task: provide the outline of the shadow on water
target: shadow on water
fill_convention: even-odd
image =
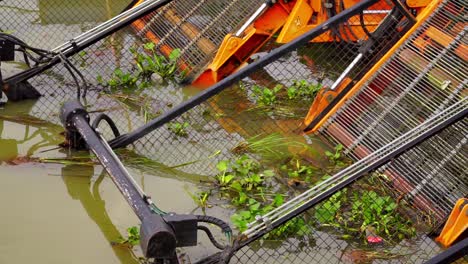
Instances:
[[[98,177],[94,179],[95,171],[96,167],[92,166],[67,165],[62,168],[61,177],[67,188],[68,193],[72,199],[79,201],[88,215],[96,224],[104,236],[110,243],[118,241],[122,237],[119,231],[112,222],[106,210],[106,205],[99,192],[99,187],[106,175],[105,171],[101,172]],[[112,250],[121,263],[135,264],[140,262],[129,248],[123,245],[113,245]]]

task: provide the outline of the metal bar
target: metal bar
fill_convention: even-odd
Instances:
[[[389,151],[384,155],[378,155],[374,158],[372,158],[370,163],[360,168],[349,177],[335,184],[331,184],[331,187],[323,192],[307,201],[299,201],[291,207],[288,213],[284,214],[279,218],[272,217],[267,221],[261,221],[263,218],[259,218],[262,223],[258,228],[252,227],[243,234],[243,240],[234,245],[228,252],[223,252],[222,257],[226,258],[230,258],[234,252],[258,239],[270,230],[278,227],[295,217],[301,214],[315,205],[327,199],[337,192],[346,187],[368,173],[374,171],[387,163],[393,159],[397,158],[409,150],[410,150],[442,131],[446,128],[456,123],[464,118],[468,115],[468,109],[465,104],[460,103],[461,109],[452,107],[450,110],[457,110],[447,118],[431,119],[396,139],[392,142],[381,148],[377,153],[381,152],[389,146],[397,144],[398,147]],[[205,259],[196,263],[212,263],[213,256]],[[359,162],[343,170],[349,170],[349,168],[358,166],[368,159],[364,159]],[[304,197],[304,193],[293,199],[295,201],[299,197]],[[288,202],[276,210],[287,206]],[[435,123],[430,125],[427,123]],[[447,110],[446,112],[453,112]]]
[[[312,199],[296,207],[291,211],[270,224],[269,228],[273,228],[277,227],[300,214],[315,205],[323,201],[331,196],[338,191],[344,188],[367,173],[371,172],[383,165],[389,161],[398,157],[407,151],[413,148],[429,138],[440,132],[440,131],[464,118],[468,113],[468,108],[465,107],[462,111],[457,112],[454,116],[449,118],[426,130],[408,142],[404,142],[401,146],[391,151],[384,155],[377,157],[368,165],[361,168],[351,176],[328,189]],[[412,130],[387,145],[394,145],[395,142],[408,136]],[[258,232],[251,237],[257,237],[262,232]]]
[[[308,124],[304,130],[305,131],[309,131],[319,123],[328,113],[330,111],[334,108],[336,104],[338,104],[351,89],[355,84],[351,83],[345,87],[325,108],[325,109],[318,114],[311,123]],[[398,8],[397,8],[404,17],[409,20],[401,32],[406,32],[415,24],[415,20],[413,16],[407,12],[405,8],[398,5],[401,5],[398,0],[392,0]],[[343,74],[339,77],[342,79],[338,82],[338,80],[334,83],[332,87],[337,87],[341,82],[347,74]],[[389,19],[390,21],[394,19],[392,14],[393,11],[387,15],[385,20]],[[388,28],[386,28],[389,26],[385,26],[381,29],[379,34],[384,34]],[[363,45],[370,45],[372,40],[370,39]],[[363,51],[359,54],[364,53],[366,48],[364,46],[359,49]],[[351,71],[351,67],[346,70]],[[378,27],[381,28],[382,24]],[[361,71],[364,73],[367,71]],[[401,9],[405,9],[404,11]]]
[[[61,111],[61,118],[62,122],[66,128],[68,136],[81,139],[85,142],[89,149],[94,153],[130,206],[142,223],[141,229],[141,238],[140,242],[145,256],[159,258],[173,258],[176,246],[176,237],[173,230],[160,215],[154,213],[149,206],[153,203],[137,184],[107,143],[89,124],[89,115],[79,101],[70,101],[65,103]]]
[[[468,238],[465,238],[465,239],[457,243],[441,253],[437,255],[425,263],[426,264],[446,264],[451,263],[468,255]]]
[[[344,79],[354,67],[362,58],[363,57],[363,53],[359,53],[351,63],[342,73],[339,77],[333,84],[330,88],[330,90],[335,90],[338,86]]]
[[[159,8],[173,1],[174,0],[158,0],[156,1],[149,1],[148,6],[135,12],[131,9],[125,12],[124,14],[128,15],[114,24],[112,24],[108,27],[104,27],[104,29],[93,35],[89,36],[86,33],[82,35],[88,38],[81,40],[81,36],[79,44],[70,41],[61,46],[58,52],[62,53],[65,57],[69,57],[83,50],[93,44],[130,24],[141,17],[146,15]],[[12,76],[4,80],[5,83],[15,84],[29,79],[47,70],[61,62],[59,56],[56,57],[46,64],[41,66],[32,68]],[[69,43],[70,47],[66,47]],[[96,30],[95,28],[90,31]]]
[[[424,70],[420,72],[416,78],[395,98],[393,98],[392,102],[385,109],[373,122],[373,123],[368,125],[366,130],[362,132],[358,138],[347,148],[351,150],[361,143],[362,139],[364,139],[388,114],[395,109],[396,105],[413,89],[414,89],[419,82],[426,76],[449,51],[463,38],[465,34],[465,30],[461,31],[457,37],[434,58]]]
[[[240,37],[245,30],[246,30],[248,26],[254,22],[271,4],[271,1],[268,1],[268,3],[265,3],[261,5],[259,9],[247,20],[235,34],[236,37]]]
[[[333,17],[292,41],[276,49],[233,74],[224,79],[186,101],[173,108],[164,114],[132,132],[116,138],[110,141],[110,147],[115,148],[124,147],[139,139],[189,110],[224,90],[239,80],[247,76],[260,68],[281,57],[287,53],[306,43],[325,32],[335,25],[347,20],[349,18],[360,13],[363,10],[378,2],[378,0],[361,1],[350,8]]]

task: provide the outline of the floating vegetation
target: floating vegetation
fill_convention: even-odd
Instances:
[[[251,89],[253,98],[258,105],[268,106],[272,106],[278,104],[286,104],[299,101],[305,100],[309,101],[315,98],[316,94],[322,89],[322,84],[319,83],[315,84],[310,83],[305,80],[295,80],[291,86],[287,87],[280,84],[277,85],[272,88],[257,85],[253,85]]]
[[[343,157],[343,153],[342,153],[344,148],[342,144],[339,144],[334,147],[334,152],[326,151],[325,150],[325,154],[328,158],[331,163],[336,165],[340,167],[344,166],[346,164],[341,160]]]
[[[279,133],[273,133],[266,136],[262,134],[257,135],[250,138],[245,141],[239,143],[239,144],[230,150],[236,154],[240,154],[249,153],[258,154],[265,158],[272,159],[284,158],[284,156],[288,154],[287,152],[288,148],[305,149],[311,148],[307,144],[297,141],[289,137],[285,137]]]
[[[134,57],[136,66],[131,72],[125,72],[119,68],[115,69],[109,80],[104,80],[102,76],[97,76],[97,80],[100,85],[110,88],[113,91],[124,89],[133,91],[138,90],[142,90],[150,86],[153,81],[159,82],[169,80],[174,80],[182,78],[184,76],[176,76],[177,64],[180,54],[180,49],[174,49],[169,55],[167,59],[164,55],[159,55],[155,50],[155,44],[151,42],[143,45],[143,51],[133,47],[130,50]]]
[[[14,158],[6,161],[7,164],[12,165],[14,166],[23,164],[28,163],[35,163],[39,162],[39,160],[38,158],[34,158],[29,156],[18,156]]]
[[[177,62],[181,54],[180,49],[176,49],[172,50],[168,57],[163,56],[158,54],[155,50],[156,45],[152,41],[143,45],[144,51],[146,52],[139,52],[134,48],[129,49],[134,56],[138,70],[140,76],[145,79],[149,80],[153,74],[156,74],[165,80],[170,79],[174,79],[177,67]]]
[[[249,111],[255,111],[259,113],[290,119],[295,119],[302,118],[307,112],[312,101],[318,92],[322,88],[322,84],[318,83],[311,83],[305,80],[295,80],[289,87],[279,84],[271,88],[258,85],[252,85],[250,90],[251,92],[249,96],[254,103],[254,107],[249,109]],[[245,90],[245,84],[241,84],[240,86]]]
[[[375,260],[390,260],[400,258],[406,256],[411,254],[403,254],[394,252],[387,250],[381,250],[373,248],[374,249],[354,249],[350,249],[345,251],[342,256],[342,260],[352,263],[371,263]]]
[[[91,154],[89,157],[77,157],[57,158],[40,158],[39,157],[38,162],[45,163],[50,163],[66,165],[75,165],[92,166],[97,165],[100,163],[96,160],[91,158]]]
[[[307,82],[309,81],[303,80],[295,80],[291,86],[287,88],[286,87],[287,98],[290,100],[307,100],[314,99],[317,94],[322,88],[323,87],[321,83],[314,84]]]
[[[258,105],[270,106],[276,103],[277,101],[277,96],[279,92],[283,89],[283,85],[277,85],[272,89],[265,87],[254,85],[252,88],[253,97],[254,97]]]
[[[201,191],[194,193],[187,191],[187,192],[195,203],[201,208],[204,209],[207,207],[212,207],[208,204],[208,200],[211,194],[209,191]]]
[[[287,164],[283,164],[280,168],[280,171],[286,172],[288,179],[288,186],[295,187],[306,187],[313,183],[317,181],[317,178],[320,173],[319,169],[306,163],[298,158],[295,158],[290,160]]]
[[[188,133],[187,128],[189,127],[189,123],[187,122],[171,122],[169,123],[168,124],[168,130],[170,131],[177,136],[182,137],[187,137],[188,135]]]
[[[137,226],[134,226],[127,228],[127,238],[125,238],[121,237],[115,244],[125,245],[131,248],[134,246],[138,245],[140,242],[140,236],[139,229]]]
[[[8,115],[0,114],[0,120],[3,120],[18,123],[28,125],[48,125],[49,123],[48,121],[44,120],[34,117],[27,115]]]
[[[242,232],[247,228],[247,224],[255,220],[255,216],[265,214],[282,205],[284,201],[283,194],[273,194],[274,185],[272,179],[274,175],[274,171],[270,170],[266,170],[256,161],[246,155],[242,155],[241,157],[234,161],[223,160],[218,163],[217,167],[219,174],[215,177],[218,190],[221,197],[228,199],[237,208],[236,213],[232,215],[231,219],[235,227]],[[288,227],[283,229],[277,229],[269,234],[269,238],[278,237],[282,235],[295,234],[304,229],[305,221],[301,218],[297,218],[293,221],[288,222]]]
[[[399,203],[389,195],[385,193],[384,188],[380,187],[376,182],[381,180],[373,177],[364,181],[360,181],[349,187],[338,192],[321,204],[315,207],[315,218],[325,227],[329,226],[335,228],[337,232],[341,233],[343,238],[360,238],[367,242],[367,239],[376,237],[386,242],[398,242],[406,238],[410,238],[416,236],[416,230],[412,221],[401,213],[404,209],[404,203]],[[372,185],[372,189],[368,188]],[[374,184],[367,184],[370,182]]]

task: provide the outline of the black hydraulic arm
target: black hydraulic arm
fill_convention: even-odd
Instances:
[[[197,224],[202,223],[212,224],[217,226],[230,238],[232,231],[228,224],[214,217],[203,215],[184,215],[172,213],[167,213],[159,209],[134,180],[122,163],[96,128],[101,120],[106,120],[113,129],[115,135],[119,134],[110,118],[104,115],[99,115],[90,126],[89,114],[78,100],[74,100],[65,103],[61,110],[61,120],[66,130],[67,139],[71,147],[81,149],[87,148],[94,153],[137,216],[141,220],[140,237],[140,244],[146,257],[150,257],[159,260],[169,260],[173,263],[178,261],[175,252],[175,247],[197,246],[197,231],[200,230],[206,233],[211,242],[219,249],[225,249],[222,245],[218,243],[211,233],[208,227]]]
[[[176,240],[174,232],[161,216],[152,212],[149,206],[152,202],[137,186],[128,172],[112,151],[105,140],[89,125],[89,115],[81,104],[77,101],[71,101],[64,104],[61,113],[61,120],[67,130],[69,140],[73,140],[73,138],[81,138],[96,156],[107,171],[115,184],[142,223],[141,232],[141,245],[146,257],[165,258],[171,258],[175,255]]]

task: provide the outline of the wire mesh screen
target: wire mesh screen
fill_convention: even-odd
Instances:
[[[133,23],[133,27],[139,36],[155,43],[158,50],[167,55],[174,49],[180,49],[181,55],[181,62],[184,66],[184,70],[187,71],[187,78],[193,77],[202,70],[214,55],[222,41],[226,35],[242,25],[265,1],[261,0],[249,1],[240,1],[238,0],[226,2],[217,0],[210,0],[198,1],[191,0],[187,1],[175,1],[158,11],[153,12],[137,22]]]
[[[240,231],[245,231],[248,221],[254,221],[256,215],[265,214],[349,165],[351,161],[344,156],[341,144],[332,148],[315,137],[302,135],[303,119],[318,91],[325,86],[331,86],[358,54],[364,56],[347,76],[351,83],[358,81],[378,59],[400,39],[412,22],[392,5],[383,1],[329,29],[323,34],[256,71],[219,94],[191,109],[132,144],[129,148],[136,156],[151,160],[161,168],[176,170],[185,177],[195,179],[204,179],[194,197],[206,213],[230,221]],[[166,44],[181,50],[178,66],[186,61],[198,67],[203,67],[215,51],[211,47],[217,47],[226,33],[238,28],[261,5],[260,1],[176,1],[141,20],[144,28],[135,24],[89,47],[71,58],[72,63],[79,66],[91,86],[84,102],[91,113],[105,112],[115,121],[121,132],[129,132],[173,108],[201,91],[192,87],[184,87],[172,80],[150,80],[143,85],[131,74],[138,69],[138,54],[169,55],[164,49]],[[405,200],[400,202],[398,191],[390,185],[391,178],[381,171],[357,182],[306,213],[302,214],[236,253],[232,262],[296,263],[345,262],[422,262],[441,250],[427,234],[434,229],[433,215],[421,210],[414,214],[413,202]],[[44,95],[33,107],[31,113],[42,119],[58,122],[58,113],[61,103],[76,97],[76,86],[61,64],[51,70],[29,81]],[[212,247],[205,250],[183,248],[184,252],[193,260],[201,259],[213,253]],[[253,62],[275,51],[276,45],[273,40],[250,57]],[[440,141],[454,141],[459,137],[447,132],[440,135]],[[111,130],[104,126],[102,130],[107,138],[112,138]],[[349,28],[362,27],[362,15],[368,25],[365,29],[354,30]],[[459,123],[450,131],[462,131],[465,123]],[[376,42],[364,49],[367,41],[374,38]],[[372,135],[386,132],[374,130],[367,134]],[[368,215],[359,214],[367,209]],[[416,150],[406,156],[416,155]],[[138,162],[128,166],[140,166]],[[416,170],[407,173],[417,174]]]
[[[358,167],[388,154],[387,150],[406,144],[404,142],[432,127],[431,123],[437,123],[451,117],[453,113],[466,112],[467,101],[464,100],[445,110],[443,115],[432,118],[422,125],[417,127],[373,153],[327,179],[317,183],[312,188],[272,211],[256,218],[240,236],[232,249],[227,249],[224,253],[202,261],[199,263],[217,263],[211,261],[216,258],[220,262],[231,259],[231,263],[319,263],[323,262],[340,263],[365,263],[376,262],[421,263],[442,250],[428,235],[437,223],[437,216],[420,210],[416,204],[410,204],[396,196],[393,189],[387,187],[391,179],[384,174],[385,166],[337,192],[333,192],[331,196],[311,209],[297,215],[292,213],[299,208],[311,208],[307,204],[317,199],[330,188],[340,184],[340,181],[353,175]],[[466,129],[466,117],[440,133],[437,137],[425,142],[415,149],[405,154],[400,159],[404,159],[411,155],[421,155],[430,146],[437,148],[446,144],[438,138],[461,128]],[[276,222],[284,223],[277,227]],[[283,219],[290,219],[286,223]]]
[[[330,42],[329,37],[330,31],[314,39],[312,43],[307,44],[262,68],[257,70],[247,78],[215,97],[187,112],[164,128],[156,130],[134,144],[135,149],[142,154],[151,156],[157,160],[169,166],[176,166],[205,158],[220,150],[223,155],[218,155],[217,158],[190,164],[179,169],[192,173],[212,172],[217,162],[233,156],[232,150],[250,138],[261,135],[265,136],[275,133],[279,133],[288,136],[300,134],[302,122],[318,90],[325,86],[331,86],[339,75],[359,52],[359,45],[354,42],[335,41]],[[363,73],[366,67],[372,63],[399,38],[400,34],[385,34],[386,45],[381,45],[371,54],[366,54],[366,59],[361,62],[349,76],[356,77]],[[185,126],[186,135],[181,136],[173,131]],[[252,57],[260,57],[266,54],[270,50],[263,50]],[[158,100],[164,100],[164,96],[159,90],[157,96]],[[377,16],[375,23],[380,22],[381,16]],[[382,7],[377,4],[373,9],[389,7]],[[388,29],[387,33],[391,33],[394,29]],[[363,36],[363,42],[368,36]],[[353,16],[350,21],[356,20]]]
[[[464,3],[459,1],[444,1],[427,21],[414,32],[397,51],[391,60],[387,61],[345,105],[326,123],[320,132],[347,146],[345,151],[355,158],[359,159],[376,150],[430,117],[435,115],[453,104],[466,99],[466,75],[463,69],[467,67],[466,54],[460,51],[466,47],[466,26],[461,22],[467,14],[463,7]],[[443,219],[451,210],[457,199],[468,194],[467,174],[464,168],[466,163],[466,124],[461,124],[448,134],[438,137],[434,145],[428,144],[417,154],[409,154],[388,166],[387,173],[392,176],[396,186],[401,186],[401,196],[411,200],[420,200],[420,205]]]
[[[10,32],[32,46],[50,50],[93,27],[100,23],[105,21],[120,13],[132,0],[119,0],[115,1],[97,0],[80,0],[76,1],[56,0],[40,0],[36,1],[22,0],[4,0],[0,2],[0,10],[2,17],[0,24],[0,30]]]

